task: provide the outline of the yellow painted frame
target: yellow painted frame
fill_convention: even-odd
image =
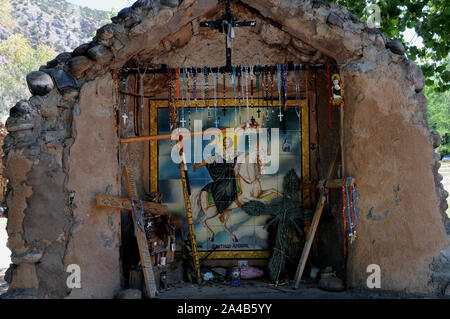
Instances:
[[[302,177],[302,182],[310,182],[309,122],[309,108],[308,99],[301,100],[302,126],[301,144],[302,154],[302,159],[301,163]],[[210,251],[199,251],[198,254],[200,259],[206,258],[211,259],[268,259],[271,255],[269,250],[237,250],[235,251],[215,251],[211,253]],[[150,141],[150,187],[152,192],[158,191],[158,141]],[[158,109],[168,107],[168,103],[167,99],[154,99],[149,100],[150,112],[150,136],[158,135]],[[219,107],[234,107],[234,99],[218,99],[217,103]],[[310,192],[302,195],[305,207],[310,207]],[[264,99],[254,99],[254,107],[257,108],[260,103],[262,109],[266,107]],[[296,107],[296,100],[289,99],[287,102],[287,107]],[[202,108],[206,107],[206,102],[199,99],[197,107]],[[181,108],[181,102],[175,104],[177,108]],[[195,101],[191,101],[191,107],[195,107]],[[156,157],[151,155],[156,153]]]

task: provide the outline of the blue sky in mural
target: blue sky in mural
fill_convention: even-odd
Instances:
[[[115,9],[117,11],[125,7],[130,6],[130,1],[126,0],[94,0],[96,1],[88,0],[68,0],[69,2],[82,6],[88,7],[94,9],[102,10],[107,11],[111,11],[111,9]]]

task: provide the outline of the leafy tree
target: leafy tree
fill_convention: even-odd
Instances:
[[[14,24],[13,20],[11,16],[12,7],[10,3],[10,0],[0,0],[0,25],[3,26],[10,26]]]
[[[30,94],[26,82],[26,76],[28,73],[38,69],[40,65],[44,64],[56,56],[56,53],[49,47],[43,44],[39,44],[34,50],[30,45],[25,37],[21,34],[14,34],[5,41],[0,44],[0,54],[7,62],[0,66],[0,116],[8,115],[9,108],[20,99],[29,98]]]
[[[450,9],[448,0],[337,0],[328,0],[347,7],[353,13],[366,22],[373,12],[370,8],[371,3],[379,6],[381,18],[380,25],[380,30],[388,36],[403,43],[407,51],[407,54],[410,59],[417,62],[421,66],[427,81],[427,85],[433,85],[436,90],[443,92],[450,88],[449,50],[450,22]],[[413,43],[406,42],[403,33],[407,28],[413,28],[418,36],[422,37],[423,41],[423,48],[419,47]]]
[[[442,143],[440,147],[440,151],[442,156],[450,154],[450,90],[442,93],[441,92],[437,92],[431,87],[426,86],[425,90],[425,94],[427,98],[428,102],[427,111],[427,115],[429,127],[437,130],[440,134],[442,139]]]

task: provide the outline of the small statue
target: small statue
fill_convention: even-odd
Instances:
[[[240,268],[236,267],[234,267],[232,272],[231,285],[234,287],[236,287],[240,286]]]
[[[332,91],[332,103],[335,105],[339,105],[342,103],[341,86],[340,82],[341,80],[339,75],[337,74],[333,74],[332,77],[332,84],[333,82]]]
[[[161,272],[160,279],[160,289],[162,290],[166,290],[168,289],[167,278],[166,274],[164,271],[162,274]]]

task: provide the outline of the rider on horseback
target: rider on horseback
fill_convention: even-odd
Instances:
[[[235,156],[233,145],[233,140],[230,136],[223,139],[223,157],[218,152],[203,161],[202,163],[193,165],[194,172],[199,167],[206,166],[207,169],[213,181],[205,186],[204,186],[202,190],[211,194],[214,200],[217,210],[220,215],[220,219],[223,223],[223,211],[229,207],[231,203],[237,199],[238,193],[236,176],[234,169],[237,160],[237,156]]]

